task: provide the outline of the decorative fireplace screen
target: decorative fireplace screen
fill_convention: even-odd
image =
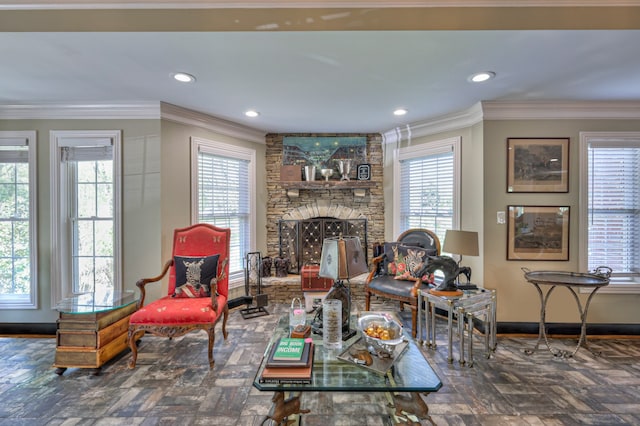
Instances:
[[[321,256],[323,239],[328,237],[349,236],[359,236],[368,264],[367,239],[367,219],[310,218],[303,220],[279,220],[279,256],[288,258],[290,262],[288,273],[299,274],[302,266],[310,264],[319,264]]]

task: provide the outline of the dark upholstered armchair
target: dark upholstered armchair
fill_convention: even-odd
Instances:
[[[412,311],[412,334],[415,339],[417,332],[417,298],[419,289],[427,289],[430,277],[423,275],[429,256],[439,256],[441,248],[439,239],[434,232],[426,229],[409,229],[401,234],[395,242],[385,242],[383,255],[372,259],[371,270],[365,284],[365,292],[366,310],[370,311],[370,300],[372,295],[399,301],[401,311],[406,303]]]
[[[209,367],[213,368],[214,329],[219,320],[223,317],[222,328],[223,337],[227,338],[226,324],[228,315],[228,268],[230,237],[230,229],[222,228],[207,224],[197,224],[192,226],[174,231],[172,258],[166,262],[160,275],[153,278],[143,278],[136,283],[141,293],[137,311],[131,315],[128,333],[129,344],[132,354],[129,367],[134,368],[136,363],[138,350],[136,342],[140,335],[146,332],[159,336],[171,338],[181,336],[192,331],[205,330],[208,334],[208,353]],[[169,272],[168,295],[145,305],[145,286],[150,283],[159,282]]]

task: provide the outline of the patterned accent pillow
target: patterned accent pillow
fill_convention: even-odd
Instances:
[[[438,252],[434,249],[427,249],[419,247],[406,246],[399,243],[385,243],[385,253],[388,260],[386,267],[387,273],[394,276],[396,280],[414,280],[420,277],[424,283],[433,283],[433,274],[419,276],[429,262],[429,256],[435,256]]]
[[[211,280],[217,278],[217,272],[219,255],[214,255],[205,257],[192,257],[174,256],[174,260],[176,277],[176,287],[172,296],[179,298],[211,297],[211,290],[210,286]]]

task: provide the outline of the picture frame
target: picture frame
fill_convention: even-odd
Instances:
[[[357,173],[356,175],[358,180],[371,180],[371,165],[369,164],[359,164],[357,167]]]
[[[507,193],[513,193],[564,193],[569,192],[569,138],[507,138]]]
[[[509,205],[508,213],[507,260],[529,260],[552,261],[565,261],[569,259],[570,206],[537,206]]]

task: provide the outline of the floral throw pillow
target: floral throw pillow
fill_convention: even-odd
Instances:
[[[211,280],[217,278],[217,271],[219,255],[202,257],[192,257],[174,256],[174,260],[176,276],[176,287],[172,296],[178,298],[211,297],[211,290],[210,286]]]
[[[388,274],[393,275],[396,280],[414,280],[417,278],[421,278],[423,282],[429,283],[433,283],[433,274],[427,275],[425,274],[421,276],[429,260],[429,256],[436,256],[436,249],[427,249],[419,247],[406,246],[399,243],[385,243],[385,253],[388,260],[387,269]]]

